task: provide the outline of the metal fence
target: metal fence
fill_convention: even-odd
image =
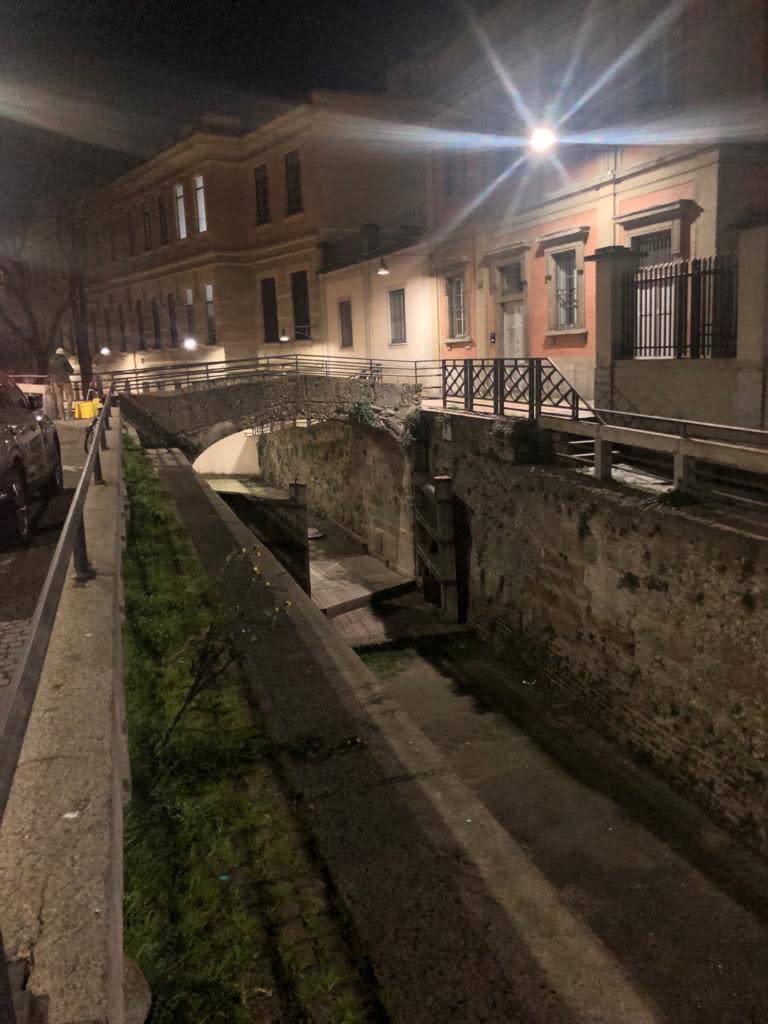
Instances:
[[[534,419],[542,414],[568,417],[577,421],[583,415],[593,415],[592,409],[550,360],[541,358],[515,359],[444,360],[442,364],[442,405],[447,408],[458,406],[466,411],[494,415],[516,415]]]
[[[9,686],[7,698],[0,706],[0,826],[12,786],[23,742],[46,656],[70,560],[73,555],[77,579],[85,580],[94,575],[88,557],[83,513],[91,480],[96,484],[103,484],[100,453],[107,445],[106,432],[109,428],[111,397],[108,393],[96,425],[91,435],[91,446],[65,521],[32,619],[26,644]],[[8,979],[5,954],[0,939],[0,1023],[17,1024]]]
[[[728,358],[736,356],[737,278],[737,260],[733,255],[725,254],[702,259],[682,260],[647,266],[625,275],[622,282],[623,343],[620,355],[625,358]]]

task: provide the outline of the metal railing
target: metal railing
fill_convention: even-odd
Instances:
[[[532,420],[541,415],[565,416],[573,420],[594,415],[593,410],[549,359],[541,358],[516,359],[510,358],[493,359],[444,360],[442,364],[442,405],[447,408],[458,406],[469,412],[491,415],[520,415]]]
[[[84,520],[84,508],[92,478],[94,484],[104,484],[100,454],[107,446],[106,433],[110,427],[111,394],[107,395],[91,437],[91,445],[54,552],[31,622],[27,641],[10,683],[6,700],[0,706],[0,827],[12,786],[24,738],[35,699],[71,557],[73,557],[77,579],[84,581],[94,576],[88,557]],[[0,938],[0,1023],[15,1024],[16,1020],[8,980],[5,954]]]
[[[647,266],[625,275],[622,282],[623,347],[621,353],[624,358],[731,358],[736,356],[737,298],[737,260],[730,253],[701,259],[683,260]]]

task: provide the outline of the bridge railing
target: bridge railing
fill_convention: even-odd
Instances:
[[[73,557],[77,579],[85,580],[94,576],[88,558],[84,520],[84,508],[91,483],[103,484],[100,451],[107,448],[106,432],[109,428],[112,397],[109,393],[91,435],[90,449],[73,497],[31,622],[26,644],[14,672],[7,694],[0,706],[0,827],[14,779],[19,758],[46,657],[70,561]],[[7,972],[6,960],[0,932],[0,1023],[17,1024]]]

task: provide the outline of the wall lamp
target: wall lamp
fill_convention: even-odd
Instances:
[[[279,334],[279,342],[287,342],[290,340],[287,331],[283,328],[281,328]]]
[[[383,257],[380,260],[379,265],[377,269],[377,275],[382,276],[386,276],[390,274],[390,271]]]
[[[197,349],[197,343],[195,338],[191,337],[185,337],[183,341],[183,348],[188,351],[193,351]]]

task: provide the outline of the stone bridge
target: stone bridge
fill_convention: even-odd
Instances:
[[[419,390],[415,385],[374,382],[355,378],[339,378],[309,375],[287,375],[278,377],[234,381],[230,383],[149,394],[124,394],[120,396],[121,409],[137,430],[145,447],[177,447],[192,459],[218,440],[242,430],[276,424],[291,424],[300,419],[315,421],[336,419],[353,421],[384,430],[395,437],[402,435],[405,418],[420,404]]]

